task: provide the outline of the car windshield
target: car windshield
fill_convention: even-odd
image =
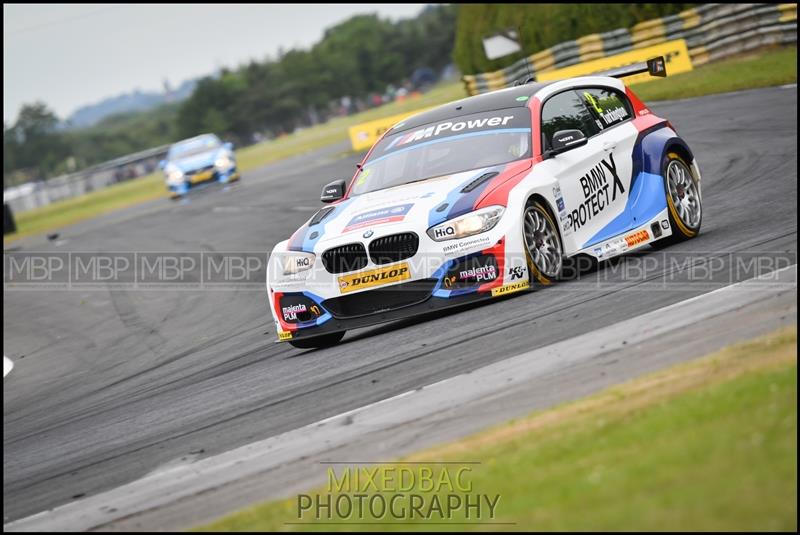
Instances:
[[[214,149],[218,148],[221,144],[220,140],[214,135],[208,135],[179,142],[172,146],[169,151],[168,158],[170,159],[181,158],[198,154]]]
[[[414,182],[475,169],[493,166],[531,157],[531,123],[529,110],[523,106],[463,116],[425,125],[386,136],[377,145],[357,176],[350,195],[357,195]]]

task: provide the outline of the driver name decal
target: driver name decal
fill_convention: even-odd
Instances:
[[[625,193],[625,189],[618,174],[613,154],[609,154],[608,160],[604,159],[583,176],[579,180],[585,199],[575,208],[568,214],[568,227],[578,230],[617,199],[618,195]]]

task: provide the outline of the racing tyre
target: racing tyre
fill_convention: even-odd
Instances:
[[[335,345],[344,337],[346,331],[342,331],[340,332],[332,333],[305,339],[293,340],[289,340],[289,342],[293,347],[302,349],[323,348]]]
[[[523,214],[523,232],[527,258],[532,284],[550,285],[561,277],[564,266],[563,248],[558,229],[550,212],[541,202],[535,200],[528,203]]]
[[[702,205],[698,187],[688,163],[677,154],[671,152],[664,158],[663,169],[669,220],[673,231],[672,235],[654,243],[656,247],[667,245],[695,237],[699,232],[702,220]]]

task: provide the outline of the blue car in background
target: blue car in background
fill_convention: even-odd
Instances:
[[[165,174],[166,185],[171,192],[173,199],[183,197],[193,186],[204,182],[215,181],[222,183],[229,183],[238,180],[240,176],[237,167],[232,143],[223,143],[215,134],[205,134],[175,143],[170,148],[165,159],[161,163],[161,167]]]

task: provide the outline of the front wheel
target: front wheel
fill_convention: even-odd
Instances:
[[[677,153],[667,153],[664,164],[664,171],[666,195],[669,219],[673,231],[672,235],[657,242],[659,246],[681,241],[695,237],[699,232],[702,220],[702,205],[698,187],[688,164]]]
[[[301,349],[323,348],[335,345],[344,337],[346,331],[342,331],[340,332],[332,333],[299,340],[289,340],[289,342],[293,347]]]
[[[563,268],[563,248],[557,227],[548,209],[538,201],[532,201],[527,205],[523,214],[523,231],[528,265],[532,275],[532,281],[544,285],[550,285],[561,277]]]

